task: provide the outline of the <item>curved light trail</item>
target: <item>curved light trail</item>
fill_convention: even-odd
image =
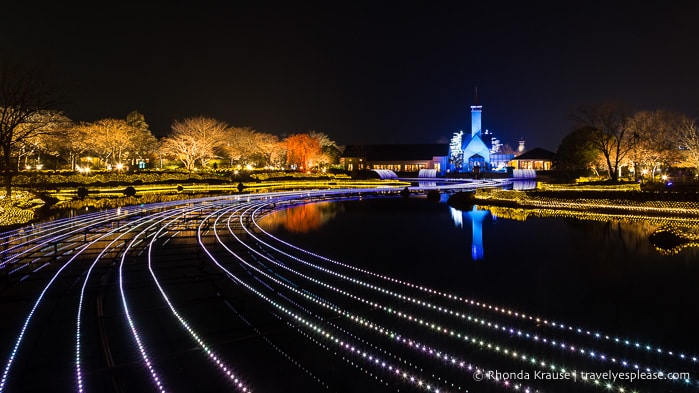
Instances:
[[[602,328],[585,328],[472,299],[401,279],[399,271],[386,275],[317,254],[267,233],[259,222],[276,211],[301,204],[352,199],[398,197],[400,189],[378,188],[281,192],[214,197],[116,209],[39,224],[0,234],[0,260],[6,317],[2,323],[5,364],[0,385],[0,392],[40,391],[113,392],[153,391],[324,392],[394,391],[443,392],[699,392],[697,355],[606,334]]]

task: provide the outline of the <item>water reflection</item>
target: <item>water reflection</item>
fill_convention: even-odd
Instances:
[[[533,190],[537,188],[537,181],[529,179],[519,180],[520,179],[515,179],[511,182],[512,184],[512,189],[515,190]]]
[[[472,210],[464,212],[460,210],[450,207],[451,215],[456,227],[463,228],[464,222],[464,216],[471,222],[472,234],[471,257],[474,261],[484,259],[483,232],[483,219],[491,213],[487,210],[478,209],[474,204]]]
[[[684,348],[699,348],[695,327],[686,324],[687,305],[697,303],[696,279],[699,275],[699,247],[685,247],[675,255],[664,255],[650,239],[666,223],[676,228],[685,227],[685,235],[699,232],[697,221],[650,217],[625,218],[566,211],[514,209],[480,205],[461,210],[411,197],[406,199],[350,201],[338,203],[344,210],[320,230],[310,234],[278,233],[286,241],[359,268],[400,275],[402,279],[428,286],[452,289],[466,295],[570,321],[582,321],[615,333],[633,331],[635,335],[652,337],[661,344]]]
[[[316,203],[310,203],[283,210],[271,215],[266,218],[265,223],[272,230],[282,227],[290,232],[299,234],[308,233],[320,229],[323,225],[336,216],[338,210],[342,205],[337,203],[329,202],[320,202]]]
[[[604,214],[585,211],[581,211],[554,209],[530,209],[488,206],[488,210],[495,216],[518,221],[524,221],[530,218],[554,217],[573,218],[580,221],[596,221],[606,223],[607,230],[600,233],[613,233],[623,244],[627,244],[641,241],[645,243],[650,243],[658,253],[665,255],[675,254],[686,248],[699,248],[699,218],[678,217],[645,216],[638,214]]]

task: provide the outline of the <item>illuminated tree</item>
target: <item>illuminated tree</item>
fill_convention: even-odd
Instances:
[[[286,162],[288,166],[295,167],[302,169],[309,169],[314,166],[317,162],[318,157],[320,157],[322,153],[320,141],[308,134],[297,133],[289,136],[284,141],[287,152]]]
[[[660,167],[673,165],[681,159],[677,139],[677,134],[674,130],[680,129],[683,122],[684,116],[663,110],[643,111],[636,113],[628,119],[626,126],[628,132],[633,140],[633,147],[630,153],[630,157],[633,162],[637,179],[642,170],[649,169],[652,180],[655,176],[656,172]]]
[[[32,128],[33,131],[17,141],[16,157],[18,170],[28,166],[30,157],[34,157],[37,165],[41,163],[40,158],[42,154],[54,157],[58,157],[60,147],[60,143],[72,125],[72,121],[59,112],[53,111],[48,111],[40,113],[36,113],[30,122],[22,123],[17,129],[19,135],[24,134],[26,127]]]
[[[261,133],[256,136],[256,142],[259,148],[259,163],[264,166],[279,167],[283,166],[285,154],[285,145],[280,142],[279,138],[275,135],[265,133]]]
[[[603,105],[581,107],[578,114],[573,117],[577,123],[576,128],[588,128],[590,133],[590,138],[591,146],[602,155],[612,181],[618,180],[621,165],[624,161],[629,153],[633,148],[634,139],[628,130],[626,125],[627,119],[626,110],[622,105],[614,103],[601,104]]]
[[[132,128],[124,119],[112,119],[108,118],[99,120],[95,122],[84,124],[90,148],[106,165],[114,165],[122,163],[124,159],[128,158],[131,145],[130,140]]]
[[[675,132],[678,142],[680,151],[684,154],[689,164],[695,168],[697,174],[699,174],[699,130],[696,125],[695,121],[691,120],[688,118],[684,117]]]
[[[224,155],[229,158],[231,165],[235,162],[241,165],[266,166],[271,165],[273,155],[278,149],[277,147],[279,142],[278,137],[270,134],[262,133],[246,127],[231,127],[227,132],[225,143],[221,147]]]
[[[58,95],[59,87],[55,84],[56,78],[51,76],[48,68],[43,65],[32,64],[13,61],[3,53],[0,57],[0,168],[3,172],[6,194],[10,196],[12,188],[12,180],[15,170],[13,159],[17,159],[18,151],[23,145],[29,144],[32,139],[41,134],[58,132],[59,128],[48,127],[46,122],[52,122],[58,119],[60,113],[55,111],[58,105]]]
[[[135,160],[144,160],[159,150],[160,143],[150,130],[143,115],[136,111],[131,111],[126,118],[126,122],[131,128],[131,134],[129,138],[130,144],[131,155],[133,159],[131,164],[137,164]]]
[[[449,162],[457,172],[461,170],[463,166],[463,154],[462,145],[463,135],[463,131],[459,131],[458,133],[454,133],[450,141],[449,150]]]
[[[188,171],[193,171],[197,162],[205,167],[209,160],[215,157],[217,149],[225,143],[225,138],[228,133],[229,126],[225,123],[211,118],[201,117],[187,118],[182,121],[175,121],[172,126],[172,132],[163,140],[162,151],[166,154],[172,155],[182,162]]]
[[[51,136],[51,143],[55,144],[59,157],[63,157],[69,165],[71,170],[75,171],[80,158],[90,147],[89,138],[91,128],[88,123],[79,123],[77,124],[73,124],[67,128],[65,133],[62,133],[56,136]]]
[[[321,154],[315,158],[315,164],[319,167],[324,167],[339,162],[339,158],[341,153],[335,141],[331,140],[326,134],[315,131],[310,131],[309,136],[317,140],[321,149]]]

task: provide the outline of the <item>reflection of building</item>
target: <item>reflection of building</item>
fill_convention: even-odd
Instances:
[[[380,145],[349,145],[344,149],[340,162],[344,169],[351,171],[360,170],[391,170],[397,173],[419,173],[421,169],[434,169],[438,175],[443,175],[447,167],[449,144],[382,144]]]
[[[465,213],[469,218],[472,224],[472,237],[471,256],[474,261],[483,259],[484,255],[482,224],[484,218],[489,214],[489,210],[479,210],[475,205],[472,210]]]
[[[474,206],[472,210],[465,212],[451,207],[451,214],[456,226],[463,228],[464,221],[463,218],[466,217],[471,221],[472,232],[471,255],[472,260],[480,260],[484,257],[483,234],[482,227],[483,219],[490,213],[489,210],[481,210]]]

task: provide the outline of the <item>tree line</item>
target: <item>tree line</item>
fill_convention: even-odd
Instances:
[[[604,104],[583,106],[572,117],[574,124],[573,130],[563,138],[557,152],[557,169],[573,171],[583,169],[589,169],[595,172],[605,171],[610,180],[616,181],[625,174],[632,175],[638,180],[647,177],[652,180],[660,173],[664,173],[673,168],[686,168],[695,173],[699,173],[699,131],[695,121],[683,114],[662,109],[656,110],[631,112],[622,103],[609,102]]]
[[[40,157],[50,158],[54,169],[117,168],[148,162],[148,167],[161,167],[164,160],[177,161],[188,171],[218,165],[233,167],[264,167],[302,169],[323,168],[337,162],[341,153],[340,147],[324,133],[313,131],[292,134],[284,138],[245,127],[234,126],[213,118],[195,117],[176,120],[165,137],[158,139],[151,132],[143,115],[134,110],[123,119],[103,119],[93,122],[73,121],[60,111],[62,90],[43,65],[12,61],[9,56],[0,59],[0,168],[4,176],[6,193],[10,194],[13,174],[20,170],[41,165]],[[684,115],[664,110],[631,112],[620,103],[606,103],[601,105],[581,107],[572,117],[575,125],[562,141],[557,152],[556,169],[567,171],[587,169],[606,172],[611,180],[617,181],[624,170],[638,177],[647,173],[652,179],[657,172],[676,167],[688,167],[699,173],[699,131],[694,120]],[[89,157],[87,165],[82,160]]]
[[[324,133],[315,131],[295,133],[282,138],[276,135],[260,132],[248,127],[238,127],[210,117],[192,117],[174,121],[166,137],[156,138],[151,132],[144,116],[137,111],[132,111],[123,119],[108,118],[92,122],[74,121],[59,110],[61,89],[53,83],[44,66],[3,60],[0,65],[0,166],[4,177],[6,194],[11,193],[12,177],[17,171],[33,168],[84,170],[89,169],[118,169],[148,163],[147,168],[162,167],[164,161],[176,161],[187,171],[221,165],[232,167],[267,167],[305,170],[325,168],[339,160],[340,147]]]

